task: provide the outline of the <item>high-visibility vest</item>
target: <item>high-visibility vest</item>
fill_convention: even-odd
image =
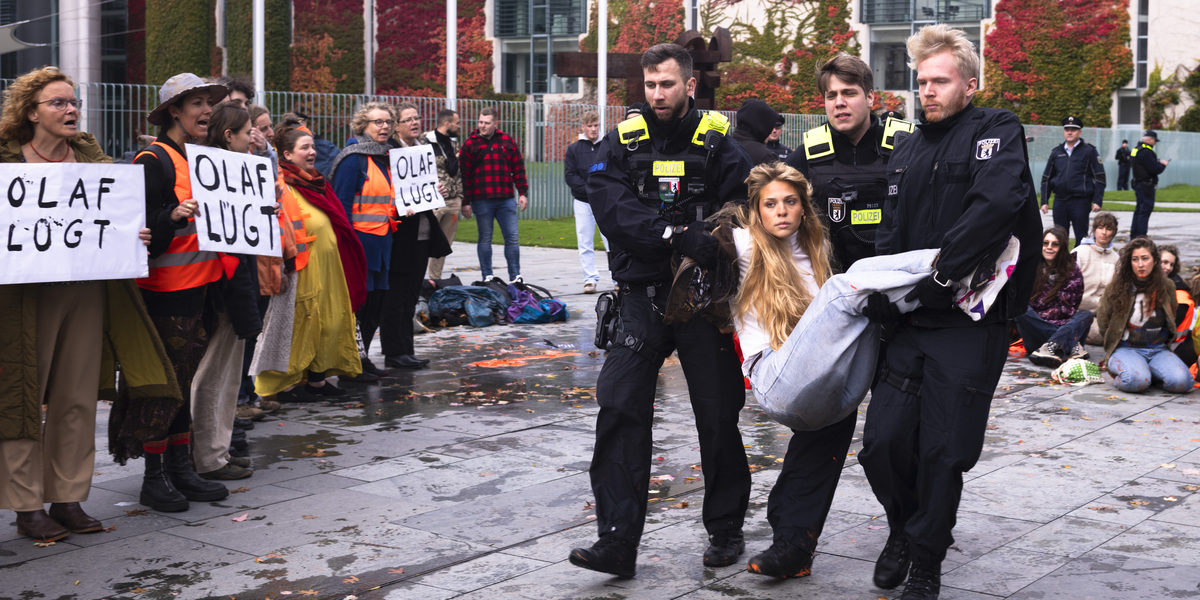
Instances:
[[[392,219],[398,216],[393,200],[394,194],[390,179],[376,164],[374,160],[367,156],[367,176],[360,191],[354,196],[350,218],[353,228],[357,231],[380,236],[386,235],[396,227]]]
[[[1187,310],[1185,315],[1177,324],[1177,333],[1176,342],[1181,342],[1188,338],[1191,333],[1195,319],[1195,314],[1196,310],[1195,302],[1189,291],[1176,289],[1177,305],[1187,306]]]
[[[165,253],[149,260],[149,276],[135,281],[143,289],[159,292],[181,291],[196,288],[220,279],[226,269],[220,253],[199,250],[195,219],[189,216],[187,226],[178,230]],[[173,148],[160,142],[153,142],[165,151],[171,162],[175,173],[174,192],[180,204],[192,198],[187,160]],[[155,155],[153,151],[145,150],[136,156]]]
[[[297,255],[295,257],[295,267],[297,271],[301,270],[308,264],[308,244],[314,241],[317,237],[307,235],[304,228],[304,221],[312,216],[311,213],[303,212],[297,199],[299,193],[293,186],[284,186],[285,193],[281,199],[282,207],[286,218],[290,221],[294,231]]]

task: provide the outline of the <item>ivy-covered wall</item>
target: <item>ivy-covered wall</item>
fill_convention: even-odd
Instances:
[[[291,53],[291,0],[265,0],[265,37],[267,41],[265,63],[265,83],[268,90],[288,90]],[[225,30],[226,70],[227,75],[251,79],[253,72],[253,0],[226,0]]]
[[[146,66],[145,57],[146,53],[145,22],[146,0],[128,0],[127,7],[127,28],[130,32],[126,34],[126,83],[135,84],[141,84],[146,83]]]
[[[446,48],[446,0],[378,0],[377,9],[378,33],[375,66],[376,88],[379,93],[419,96],[439,96],[445,94]],[[492,84],[492,44],[485,36],[484,0],[460,0],[458,4],[457,27],[457,96],[467,98],[485,98],[494,92]],[[422,35],[413,36],[413,31],[421,31]]]
[[[146,32],[145,53],[145,81],[153,85],[160,85],[173,75],[183,72],[191,72],[201,76],[210,75],[213,69],[214,30],[213,26],[214,0],[145,0],[145,28]]]
[[[298,91],[362,93],[365,84],[364,29],[364,0],[294,0],[294,24],[291,63],[290,89]],[[425,36],[425,32],[414,32],[414,35]]]

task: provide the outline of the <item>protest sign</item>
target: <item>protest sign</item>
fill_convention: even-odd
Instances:
[[[211,147],[188,144],[186,148],[193,200],[198,202],[198,214],[195,218],[199,250],[280,257],[282,253],[280,232],[276,215],[275,183],[269,159],[245,153],[236,153]]]
[[[395,148],[390,151],[391,177],[395,195],[395,203],[399,215],[404,216],[409,209],[416,213],[428,211],[444,207],[446,202],[437,189],[438,181],[435,157],[431,145],[420,145],[411,147]]]
[[[147,249],[139,237],[139,230],[145,227],[144,171],[142,165],[5,163],[0,165],[0,233],[4,238],[0,251],[0,284],[61,282],[145,277],[148,273]]]

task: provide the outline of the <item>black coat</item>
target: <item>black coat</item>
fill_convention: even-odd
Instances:
[[[1073,197],[1088,197],[1094,205],[1102,205],[1106,179],[1097,149],[1087,142],[1080,140],[1069,155],[1063,145],[1057,145],[1052,150],[1043,173],[1041,185],[1041,204],[1048,204],[1050,193],[1060,198]]]
[[[1029,170],[1024,131],[1017,117],[1008,110],[976,107],[970,103],[960,112],[940,122],[922,122],[893,152],[888,169],[889,193],[884,203],[882,222],[877,232],[876,247],[880,255],[932,248],[941,249],[936,268],[943,278],[955,281],[974,274],[978,267],[996,259],[1011,235],[1017,237],[1021,245],[1020,260],[1004,297],[1005,314],[996,313],[993,318],[1012,317],[1025,311],[1040,254],[1041,224],[1034,184]],[[969,325],[974,322],[955,308],[937,312],[922,308],[914,313],[914,325],[921,321],[934,325]]]
[[[586,186],[589,171],[596,161],[602,139],[598,137],[595,143],[591,142],[586,139],[579,139],[568,147],[564,160],[564,178],[571,191],[574,198],[583,202],[588,202]]]
[[[773,163],[780,160],[778,153],[766,145],[765,141],[772,131],[775,125],[780,119],[780,115],[763,101],[755,99],[745,100],[737,112],[737,124],[732,136],[742,147],[750,157],[755,165]]]

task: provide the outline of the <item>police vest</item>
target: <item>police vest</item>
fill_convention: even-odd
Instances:
[[[1146,171],[1140,161],[1136,160],[1139,150],[1145,149],[1153,151],[1153,148],[1143,142],[1139,142],[1130,153],[1131,165],[1132,166],[1133,180],[1135,183],[1153,178]]]
[[[886,164],[896,143],[913,130],[913,124],[903,120],[888,118],[878,150],[881,159],[871,164],[847,165],[835,159],[831,127],[827,124],[807,132],[803,135],[805,156],[809,167],[809,180],[813,187],[813,201],[823,221],[829,229],[831,242],[841,270],[845,270],[857,260],[875,255],[875,235],[882,218],[882,206],[887,194]]]
[[[366,177],[360,191],[354,196],[350,218],[353,228],[357,231],[380,236],[386,235],[395,228],[392,218],[397,216],[393,198],[394,194],[391,182],[370,156],[363,156],[367,163]]]
[[[302,210],[298,200],[299,193],[293,186],[285,186],[281,203],[284,213],[284,217],[290,221],[294,231],[297,254],[294,259],[296,271],[300,271],[308,264],[308,244],[315,241],[316,237],[307,235],[304,228],[304,221],[312,215]]]
[[[715,175],[719,168],[715,165],[716,155],[729,129],[729,119],[719,113],[702,110],[702,115],[686,149],[676,154],[665,154],[654,148],[650,140],[649,127],[644,117],[639,114],[619,123],[617,127],[619,140],[626,148],[626,170],[641,202],[657,209],[662,216],[674,225],[681,225],[704,219],[719,207]]]
[[[193,289],[218,280],[227,268],[222,262],[222,255],[216,252],[200,251],[198,245],[197,231],[194,218],[189,217],[187,226],[178,230],[165,253],[149,260],[149,276],[135,280],[140,288],[158,292],[167,292]],[[192,198],[187,160],[174,149],[162,143],[155,141],[150,148],[138,154],[135,159],[145,155],[154,155],[164,162],[164,171],[170,164],[174,170],[174,192],[180,204]]]

